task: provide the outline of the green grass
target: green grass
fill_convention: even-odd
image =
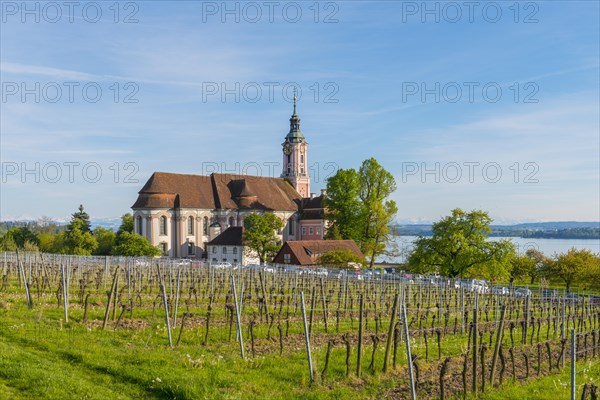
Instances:
[[[519,383],[507,384],[498,389],[490,391],[479,397],[482,399],[489,400],[521,399],[519,400],[558,400],[570,398],[570,370],[568,365],[560,374],[545,377],[535,380],[528,381],[526,384]],[[581,399],[582,387],[584,383],[593,383],[600,387],[600,361],[597,359],[589,362],[583,361],[578,363],[576,377],[577,393],[576,398]]]

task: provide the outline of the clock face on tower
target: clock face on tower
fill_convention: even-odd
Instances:
[[[283,151],[285,155],[287,155],[291,154],[292,150],[292,147],[290,143],[286,143],[283,147]]]

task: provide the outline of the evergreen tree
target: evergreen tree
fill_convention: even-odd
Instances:
[[[77,212],[73,213],[72,216],[72,220],[77,219],[81,220],[83,224],[82,225],[82,230],[85,232],[91,232],[91,224],[89,215],[84,210],[84,209],[83,205],[80,205]]]

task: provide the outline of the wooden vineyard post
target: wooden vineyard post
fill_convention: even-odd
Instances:
[[[576,336],[575,329],[571,329],[571,371],[571,375],[570,400],[576,400]]]
[[[359,301],[359,316],[358,339],[357,363],[357,377],[361,377],[362,348],[363,324],[363,313],[364,301],[363,294],[360,294]]]
[[[169,314],[168,305],[165,287],[163,282],[162,279],[160,268],[160,267],[157,263],[157,269],[160,289],[162,294],[163,299],[163,303],[165,311],[165,319],[167,327],[168,338],[169,342],[169,346],[171,347],[173,346],[172,341],[171,328]]]
[[[407,359],[408,368],[410,385],[411,395],[411,400],[416,400],[416,394],[414,377],[413,372],[413,362],[411,352],[410,344],[410,340],[406,310],[406,303],[403,299],[403,304],[402,315],[404,328]]]
[[[113,279],[111,290],[108,295],[108,299],[106,307],[105,314],[102,327],[102,330],[104,330],[106,326],[109,317],[112,298],[113,298],[113,293],[116,289],[116,283],[119,269],[119,265],[117,265]]]
[[[497,332],[496,340],[495,345],[490,374],[490,383],[493,387],[494,376],[496,365],[498,355],[501,344],[503,338],[504,322],[506,307],[504,303],[501,309],[499,326]]]
[[[240,350],[240,354],[243,360],[245,358],[244,353],[244,348],[243,341],[241,324],[240,309],[238,302],[236,290],[235,279],[233,275],[231,275],[231,283],[233,292],[234,302],[236,312],[237,326],[237,334],[239,342]]]
[[[314,383],[314,374],[312,362],[310,343],[310,339],[309,334],[307,321],[306,314],[304,297],[304,293],[302,290],[301,295],[301,308],[303,319],[304,329],[305,341],[307,353],[311,384]]]
[[[181,270],[181,267],[178,268],[176,287],[175,300],[174,310],[173,321],[173,325],[175,329],[177,326],[177,319],[178,307],[180,291]]]
[[[389,359],[389,355],[391,348],[394,329],[396,315],[397,307],[399,299],[399,294],[395,294],[394,303],[392,309],[392,314],[390,318],[390,322],[387,339],[385,353],[383,368],[383,372],[387,372]]]
[[[21,262],[19,255],[18,249],[16,250],[17,258],[17,262],[19,267],[20,275],[24,285],[26,293],[26,297],[28,305],[28,307],[30,310],[33,306],[30,293],[29,291],[29,287],[25,274],[24,268]]]
[[[474,303],[473,315],[472,344],[473,353],[472,372],[472,390],[475,395],[475,398],[477,398],[477,375],[478,341],[477,343],[478,335],[478,297],[477,292],[475,292]]]

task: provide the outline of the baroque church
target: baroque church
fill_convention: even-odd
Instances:
[[[327,224],[324,218],[323,192],[318,196],[310,192],[310,177],[308,173],[308,144],[300,128],[300,119],[296,111],[296,97],[294,97],[293,113],[290,119],[290,128],[282,145],[283,169],[280,178],[214,173],[209,176],[155,172],[138,193],[138,198],[132,207],[136,233],[145,237],[155,246],[159,247],[166,256],[181,258],[209,258],[207,252],[209,243],[216,243],[227,237],[236,243],[241,240],[242,229],[244,216],[256,212],[272,212],[284,221],[285,226],[279,233],[282,242],[298,240],[323,240]]]

